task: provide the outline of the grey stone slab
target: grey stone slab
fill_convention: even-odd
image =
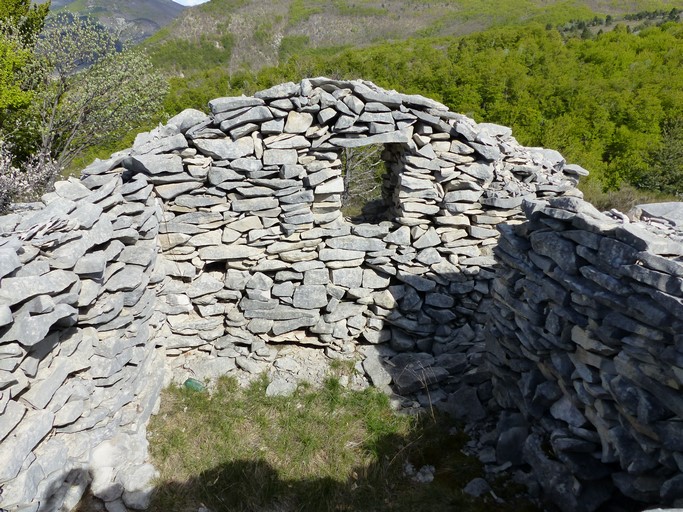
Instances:
[[[77,221],[80,229],[91,229],[94,224],[99,220],[102,215],[103,211],[102,207],[99,205],[91,203],[84,203],[86,204],[79,205],[75,211],[70,216],[72,220]],[[151,192],[151,185],[148,190]]]
[[[348,132],[354,125],[357,119],[357,116],[353,115],[352,116],[349,111],[349,115],[341,115],[337,120],[332,131],[341,133]]]
[[[0,444],[0,460],[4,461],[0,466],[0,481],[7,481],[17,476],[26,458],[35,447],[49,432],[52,429],[54,414],[44,410],[32,410],[27,412],[21,422],[7,437],[4,442]]]
[[[264,145],[269,149],[303,149],[311,147],[311,142],[305,137],[300,135],[286,134],[275,136],[264,140]]]
[[[223,237],[220,230],[214,230],[195,235],[188,240],[186,244],[194,247],[213,246],[221,245],[222,241],[231,242],[239,238],[239,233],[233,232],[237,234],[230,241]]]
[[[307,175],[304,179],[305,184],[310,187],[314,187],[330,179],[340,177],[341,175],[341,169],[338,167],[323,167],[322,169],[312,172],[311,169],[311,165],[307,169]]]
[[[112,275],[109,279],[104,282],[104,289],[110,292],[125,291],[130,291],[134,289],[139,285],[143,278],[144,268],[136,265],[126,265],[121,270]]]
[[[254,186],[250,185],[238,187],[237,186],[236,190],[240,195],[246,198],[273,196],[275,194],[275,190],[271,188],[267,187],[258,186]]]
[[[496,145],[481,144],[476,142],[470,142],[469,145],[476,150],[476,152],[483,156],[487,160],[493,161],[501,159],[502,155],[500,148]]]
[[[171,183],[155,186],[156,193],[164,200],[168,201],[180,195],[202,188],[202,184],[199,182],[182,182],[178,183]]]
[[[446,193],[444,197],[444,202],[466,202],[473,203],[477,202],[484,192],[483,190],[454,190]]]
[[[298,154],[296,149],[265,149],[263,157],[263,161],[264,165],[288,165],[297,164],[298,160]]]
[[[400,174],[398,177],[398,185],[403,188],[413,191],[432,190],[434,186],[433,182],[427,179],[422,179],[406,175],[407,174]]]
[[[402,144],[407,144],[411,141],[412,135],[411,130],[406,129],[402,129],[370,136],[355,138],[350,137],[346,138],[336,136],[329,139],[329,142],[335,146],[346,148],[353,148],[365,146],[373,144],[387,144],[391,143]]]
[[[317,284],[318,285],[327,285],[330,281],[330,272],[325,268],[312,268],[304,272],[304,284],[311,285]]]
[[[91,253],[87,253],[77,261],[74,267],[74,273],[81,275],[87,275],[91,274],[96,275],[100,275],[104,274],[107,262],[106,254],[102,251],[96,251]]]
[[[335,307],[331,308],[330,312],[323,316],[326,322],[331,323],[357,316],[362,315],[367,311],[367,306],[363,305],[346,302],[339,302]]]
[[[239,260],[254,257],[264,253],[264,249],[256,247],[252,247],[244,245],[233,245],[227,246],[210,246],[199,248],[199,257],[203,260],[209,261],[232,260]]]
[[[359,251],[340,249],[336,249],[324,248],[319,251],[319,257],[320,261],[331,263],[337,261],[350,261],[364,258],[366,253],[363,251]]]
[[[21,262],[15,251],[11,249],[7,248],[0,248],[0,279],[10,274],[20,267],[21,267]]]
[[[13,319],[12,311],[8,306],[4,305],[0,305],[0,328],[11,323]]]
[[[603,237],[600,242],[600,247],[598,251],[601,260],[615,268],[625,265],[634,265],[636,262],[636,256],[639,251],[627,244],[607,237]]]
[[[91,181],[90,178],[97,178],[106,173],[119,166],[124,159],[124,156],[113,156],[106,160],[101,160],[97,158],[82,171],[84,185],[88,186],[91,190],[112,178],[106,177],[101,181],[93,179]]]
[[[75,284],[79,280],[74,273],[62,270],[55,270],[41,276],[9,277],[2,279],[2,290],[0,290],[0,298],[9,305],[17,304],[29,298],[41,295],[56,295]]]
[[[551,259],[567,273],[575,275],[578,271],[576,255],[576,247],[574,243],[551,232],[536,232],[531,235],[530,240],[533,248],[536,253]]]
[[[391,280],[390,276],[387,275],[372,269],[363,269],[362,287],[370,289],[383,289],[389,286]]]
[[[82,311],[79,317],[79,323],[83,325],[94,325],[103,324],[109,322],[118,316],[122,311],[124,304],[124,298],[123,294],[118,293],[111,295],[105,295],[93,306]]]
[[[399,108],[402,104],[402,96],[394,91],[386,91],[375,88],[360,82],[354,82],[352,87],[355,94],[366,102],[371,102],[380,103],[391,108]]]
[[[178,133],[177,134],[169,136],[157,138],[153,137],[149,137],[146,141],[139,143],[137,137],[132,150],[133,154],[138,155],[171,153],[174,151],[186,149],[188,146],[186,138],[182,134]]]
[[[134,264],[147,267],[154,261],[157,251],[156,245],[153,243],[145,243],[141,242],[133,246],[126,246],[117,258],[118,261],[128,264]]]
[[[301,285],[295,289],[293,296],[293,306],[297,308],[308,309],[318,309],[327,306],[328,300],[325,285]]]
[[[406,246],[410,245],[411,241],[411,237],[410,228],[407,226],[401,226],[401,227],[385,236],[382,240],[388,243],[391,243],[402,246]]]
[[[391,371],[394,385],[396,386],[400,393],[412,393],[438,383],[444,380],[448,377],[448,373],[444,368],[436,367],[423,367],[408,365],[404,367],[394,367]],[[464,400],[462,398],[457,401],[463,405],[463,408],[468,407],[463,404]],[[477,410],[473,407],[470,407],[469,411]],[[480,405],[480,410],[484,409]],[[476,390],[474,395],[476,398]],[[467,404],[468,406],[474,404]]]
[[[414,242],[413,241],[413,246],[417,249],[423,249],[429,247],[433,247],[441,245],[441,238],[434,228],[430,227],[427,231]]]
[[[204,273],[195,280],[187,288],[185,292],[191,299],[208,294],[212,294],[222,289],[225,283],[206,273]]]
[[[313,120],[313,116],[309,113],[290,111],[287,117],[283,132],[296,134],[305,133],[312,124]]]
[[[335,118],[339,111],[331,107],[327,107],[320,110],[317,115],[317,120],[321,125],[325,125]]]
[[[373,238],[369,238],[353,235],[348,235],[327,239],[326,244],[333,249],[340,249],[358,252],[369,252],[380,251],[386,248],[386,246],[381,240]]]
[[[401,281],[411,286],[417,290],[424,292],[428,292],[433,291],[436,287],[436,282],[427,278],[407,272],[400,270],[397,273],[397,278]]]
[[[252,137],[244,137],[234,141],[230,138],[218,139],[194,139],[193,143],[201,153],[216,159],[223,160],[233,160],[254,154],[254,143]]]
[[[668,274],[645,268],[639,265],[622,265],[621,272],[625,275],[641,283],[646,284],[666,293],[679,296],[683,293],[683,278],[675,277]]]
[[[56,361],[50,368],[48,376],[41,372],[38,375],[38,379],[32,380],[29,388],[22,396],[24,400],[30,404],[36,409],[44,409],[57,391],[62,385],[70,373],[88,368],[89,364],[84,365],[79,363],[79,358],[67,358]]]
[[[247,123],[231,130],[229,132],[230,137],[235,140],[249,135],[259,130],[259,125],[254,123]]]
[[[661,203],[637,205],[634,210],[640,217],[658,218],[672,222],[675,226],[679,226],[683,225],[683,206],[681,202],[663,202]]]
[[[213,185],[217,185],[226,181],[241,181],[245,178],[243,175],[230,168],[215,167],[211,167],[208,172],[208,178],[209,182]]]
[[[219,223],[223,220],[223,216],[221,213],[213,211],[196,211],[194,212],[190,212],[178,215],[172,221],[176,223],[185,223],[194,224],[200,226],[210,225],[210,227],[214,227],[215,223]]]
[[[173,174],[182,173],[184,170],[181,157],[177,155],[161,154],[155,155],[139,155],[130,157],[130,162],[126,166],[134,171],[152,175],[167,174]]]
[[[471,237],[478,239],[482,239],[495,238],[498,236],[499,232],[495,229],[484,228],[477,226],[468,226],[467,229]]]
[[[317,319],[320,313],[316,310],[308,310],[296,308],[279,304],[279,301],[272,301],[272,307],[269,309],[245,309],[244,316],[247,318],[260,318],[279,321],[284,320],[290,320],[299,319],[303,317],[313,317]],[[245,303],[244,299],[240,304]]]
[[[189,208],[206,208],[222,204],[226,204],[227,200],[223,197],[218,197],[210,195],[200,194],[194,195],[183,195],[174,198],[175,205],[182,206]]]
[[[614,231],[616,238],[640,250],[646,250],[655,254],[674,255],[683,255],[683,244],[679,242],[675,242],[663,236],[658,236],[647,230],[642,226],[631,224],[625,224],[618,227]]]
[[[271,209],[279,207],[279,202],[277,198],[273,197],[255,197],[257,198],[239,199],[233,199],[230,204],[233,211],[238,212],[253,212]]]
[[[210,318],[203,318],[192,312],[188,314],[170,315],[166,318],[174,334],[191,336],[197,334],[201,331],[209,331],[222,325],[222,318],[218,318],[214,317]]]
[[[249,109],[245,112],[241,114],[231,118],[220,121],[220,129],[225,132],[229,132],[241,126],[251,123],[259,124],[263,122],[271,120],[274,117],[272,112],[268,107],[262,106],[256,106]]]
[[[276,85],[268,89],[257,92],[253,95],[257,98],[267,100],[277,100],[292,97],[301,94],[301,86],[299,83],[289,82]]]
[[[315,326],[319,322],[319,317],[309,316],[311,317],[302,317],[290,320],[276,321],[273,324],[272,331],[275,336],[279,336],[293,331],[297,331],[303,328]],[[310,337],[309,340],[314,341]]]
[[[212,113],[217,114],[242,108],[264,105],[265,103],[263,99],[252,97],[241,96],[239,97],[227,97],[214,99],[209,102],[209,107]]]
[[[90,190],[81,183],[73,178],[63,181],[58,181],[54,183],[55,192],[57,195],[68,200],[77,201],[85,197],[90,194]]]
[[[0,444],[4,440],[13,429],[17,426],[24,416],[26,414],[27,408],[20,403],[13,400],[9,400],[4,411],[0,416]]]
[[[485,181],[490,180],[494,177],[494,171],[492,166],[486,163],[474,162],[475,163],[458,165],[457,169],[471,176]]]
[[[185,133],[194,126],[208,122],[210,119],[208,115],[198,110],[189,108],[184,110],[178,114],[170,118],[167,122],[167,124],[176,126],[181,133]],[[211,100],[215,102],[216,100]]]
[[[361,286],[363,278],[363,269],[357,267],[333,269],[331,269],[331,282],[338,286],[343,286],[349,288],[358,288]]]
[[[258,176],[254,176],[263,168],[263,164],[260,157],[250,157],[238,158],[229,163],[232,169],[250,174],[252,178],[258,178]]]

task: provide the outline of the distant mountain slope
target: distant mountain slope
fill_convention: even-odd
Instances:
[[[90,15],[98,19],[103,25],[120,33],[123,39],[136,43],[146,39],[171,22],[186,8],[170,0],[52,0],[51,7],[53,11],[62,9],[76,13]]]
[[[200,54],[212,53],[208,61],[235,70],[245,67],[254,69],[277,64],[280,58],[305,48],[320,48],[346,46],[362,46],[388,40],[402,40],[413,37],[463,35],[495,26],[536,21],[555,24],[581,19],[586,20],[597,14],[617,16],[642,10],[667,9],[681,6],[680,2],[649,0],[446,0],[439,1],[419,0],[283,0],[268,2],[257,0],[212,0],[207,3],[187,10],[149,42],[150,49],[161,54],[157,63],[181,73],[207,66],[207,61]],[[172,62],[171,56],[177,57],[177,62]]]

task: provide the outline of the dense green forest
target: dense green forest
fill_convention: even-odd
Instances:
[[[581,185],[589,199],[611,206],[602,193],[609,190],[650,191],[669,197],[683,194],[683,27],[678,9],[634,13],[614,20],[611,16],[595,16],[558,24],[533,22],[526,24],[517,23],[458,37],[423,37],[359,47],[311,48],[305,36],[284,38],[280,44],[280,65],[255,70],[228,70],[227,64],[233,42],[228,34],[219,45],[204,41],[190,46],[193,62],[176,62],[165,104],[168,116],[189,107],[205,110],[209,99],[228,95],[249,94],[278,83],[313,76],[368,79],[383,87],[431,97],[479,121],[494,122],[512,127],[514,136],[523,144],[558,149],[568,160],[588,168],[592,175]],[[150,46],[152,60],[165,69],[171,56],[168,45]]]

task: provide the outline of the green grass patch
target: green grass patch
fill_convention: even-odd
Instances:
[[[584,184],[582,183],[580,187],[584,195],[584,199],[592,204],[600,211],[606,211],[612,209],[616,209],[624,213],[628,213],[635,205],[675,201],[680,201],[680,197],[655,191],[650,191],[636,188],[627,184],[623,184],[619,189],[613,190],[603,190],[599,182],[595,181],[589,181]]]
[[[281,62],[293,56],[301,53],[308,48],[310,40],[309,36],[303,35],[294,35],[292,36],[284,36],[280,42],[279,51],[279,58]]]
[[[304,0],[292,0],[289,7],[289,25],[293,26],[301,22],[308,20],[312,15],[324,12],[324,8],[319,2]]]
[[[232,379],[222,377],[212,395],[172,386],[163,393],[161,411],[149,425],[150,450],[161,475],[150,511],[195,511],[202,504],[213,511],[294,510],[298,511],[431,510],[438,511],[463,510],[534,510],[532,506],[510,494],[513,490],[501,484],[496,490],[497,495],[508,496],[507,504],[494,503],[493,498],[474,499],[461,492],[465,484],[483,472],[479,461],[460,453],[467,437],[461,432],[452,433],[451,424],[446,419],[431,415],[422,417],[397,414],[391,408],[387,396],[374,389],[351,391],[342,386],[338,378],[330,377],[319,390],[302,386],[290,397],[266,397],[267,380],[263,377],[244,390]],[[435,481],[429,484],[418,484],[403,475],[406,460],[418,468],[426,464],[436,466]],[[339,367],[334,373],[347,373],[348,368]]]
[[[349,2],[346,0],[334,0],[333,3],[335,9],[338,14],[346,16],[383,16],[388,14],[388,10],[383,7],[377,7],[369,5],[363,5],[359,1]]]

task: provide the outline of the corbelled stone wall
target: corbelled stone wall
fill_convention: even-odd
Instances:
[[[367,351],[376,363],[382,357],[390,372],[375,364],[371,377],[378,386],[395,385],[399,392],[410,393],[430,383],[460,378],[470,364],[481,359],[484,320],[498,223],[516,219],[522,199],[573,193],[582,168],[567,165],[557,152],[519,146],[506,127],[476,123],[429,99],[384,91],[369,83],[312,79],[275,86],[252,97],[222,98],[210,101],[211,115],[186,110],[155,131],[140,136],[131,151],[85,169],[87,177],[119,172],[144,177],[165,204],[160,230],[164,272],[170,277],[157,307],[169,316],[158,337],[170,356],[179,356],[175,366],[184,366],[187,353],[208,352],[218,357],[217,365],[224,370],[237,366],[254,373],[264,370],[272,360],[272,351],[261,344],[286,342],[330,347],[352,352],[356,343],[385,344],[386,348]],[[386,217],[373,223],[350,223],[340,213],[343,185],[341,151],[370,144],[384,144]],[[404,352],[417,353],[416,357],[393,357]]]
[[[641,502],[680,506],[683,495],[683,358],[681,342],[683,330],[683,233],[680,222],[683,203],[649,205],[636,212],[641,220],[603,214],[577,198],[559,198],[525,203],[527,221],[516,226],[501,226],[502,236],[495,251],[500,264],[492,291],[494,302],[487,345],[497,403],[523,414],[515,424],[504,419],[499,451],[517,462],[529,462],[548,495],[564,510],[592,510],[612,496],[614,490]]]
[[[514,329],[532,333],[545,313],[553,327],[562,330],[586,311],[561,316],[567,307],[514,321],[511,316],[538,310],[506,287],[511,276],[495,269],[511,243],[512,225],[527,226],[521,207],[525,200],[552,200],[561,223],[577,202],[576,180],[587,172],[566,162],[556,151],[519,146],[506,127],[476,123],[431,100],[380,89],[369,82],[316,79],[280,85],[250,97],[220,98],[209,103],[210,114],[188,109],[151,132],[139,135],[132,148],[85,168],[81,179],[59,183],[42,208],[2,217],[0,223],[0,460],[11,461],[0,470],[1,507],[11,510],[69,510],[91,480],[93,493],[116,506],[144,507],[154,471],[146,462],[145,426],[159,395],[164,365],[178,370],[201,358],[208,376],[240,370],[256,374],[273,368],[278,344],[304,344],[364,356],[362,367],[376,386],[406,394],[420,392],[427,385],[440,385],[428,398],[464,419],[481,419],[495,402],[521,410],[530,419],[516,381],[540,357],[515,345]],[[370,144],[384,144],[384,218],[351,223],[341,215],[342,151]],[[501,342],[489,346],[491,366],[485,365],[485,328],[495,318]],[[541,233],[536,243],[562,261],[567,247]],[[592,289],[587,288],[581,307],[588,310]],[[550,283],[555,274],[528,282]],[[511,252],[519,261],[526,261],[524,253]],[[598,418],[612,410],[596,408]]]
[[[149,486],[154,470],[147,462],[146,425],[160,394],[164,368],[163,352],[149,342],[160,322],[154,318],[157,288],[164,275],[155,271],[158,247],[157,236],[161,211],[145,180],[123,180],[119,173],[56,183],[56,192],[44,195],[44,208],[23,210],[0,218],[0,490],[0,508],[11,510],[69,510],[74,507],[89,484],[138,506],[140,491]],[[130,478],[114,480],[119,469]]]

